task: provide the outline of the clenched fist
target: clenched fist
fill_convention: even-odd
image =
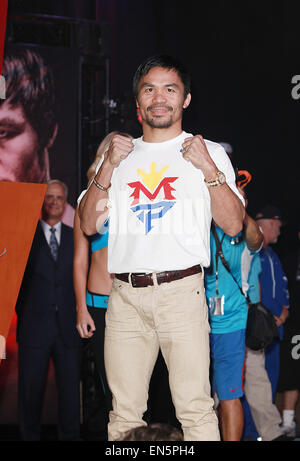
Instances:
[[[182,145],[182,154],[185,159],[193,164],[196,169],[201,169],[206,179],[214,178],[217,168],[209,153],[204,140],[201,135],[194,135],[196,136],[186,138]]]
[[[134,147],[134,145],[132,141],[132,137],[130,135],[122,134],[115,134],[112,138],[108,149],[105,156],[112,166],[115,167],[119,166],[120,162],[127,157]]]

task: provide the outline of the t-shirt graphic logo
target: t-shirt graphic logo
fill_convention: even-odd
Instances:
[[[156,162],[152,162],[150,169],[150,174],[140,169],[137,170],[138,174],[142,177],[142,182],[139,181],[128,183],[129,186],[134,189],[132,194],[133,200],[131,204],[131,210],[136,213],[139,220],[145,224],[145,234],[149,233],[153,227],[152,221],[156,219],[161,219],[166,213],[170,209],[174,206],[176,198],[171,193],[176,190],[171,185],[171,183],[175,182],[178,177],[163,177],[164,172],[168,170],[169,166],[164,166],[160,171],[156,171]],[[156,198],[162,189],[164,193],[164,200],[154,203],[146,203],[140,204],[140,196],[142,192],[151,202]]]

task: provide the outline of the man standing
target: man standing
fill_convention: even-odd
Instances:
[[[253,255],[261,248],[263,237],[255,220],[246,214],[244,221],[244,232],[239,234],[232,238],[224,233],[220,228],[213,225],[211,233],[211,265],[205,272],[205,286],[209,309],[211,331],[212,387],[219,401],[222,436],[224,441],[240,441],[243,429],[243,410],[240,398],[243,396],[243,381],[245,358],[245,337],[248,309],[245,295],[248,289],[247,281]]]
[[[280,340],[283,336],[283,325],[288,316],[289,302],[289,295],[286,276],[282,268],[279,258],[270,245],[276,243],[280,233],[280,229],[282,225],[281,213],[277,207],[270,205],[266,205],[260,212],[256,214],[256,220],[262,231],[264,236],[264,240],[263,247],[260,252],[262,270],[259,278],[261,290],[261,302],[270,309],[274,316],[278,329],[279,339],[274,340],[272,344],[265,350],[265,362],[266,368],[272,387],[272,398],[274,403],[279,375],[280,357]]]
[[[67,188],[61,181],[51,180],[48,185],[42,211],[42,218],[38,224],[22,283],[16,307],[17,315],[17,339],[19,346],[19,418],[20,432],[22,440],[40,440],[40,427],[42,407],[50,357],[52,358],[55,370],[58,395],[58,440],[78,440],[80,427],[79,410],[79,375],[80,371],[79,348],[79,336],[76,329],[76,307],[73,289],[73,229],[61,223],[67,197]]]
[[[146,409],[149,382],[160,347],[168,368],[170,387],[177,416],[182,426],[185,440],[219,440],[218,424],[210,394],[209,371],[209,327],[203,280],[203,268],[210,262],[209,237],[211,218],[231,236],[241,231],[244,212],[244,207],[237,194],[234,171],[224,149],[214,142],[206,141],[199,135],[193,136],[182,131],[182,111],[191,104],[190,77],[181,63],[165,54],[146,59],[138,68],[133,79],[133,91],[142,120],[143,136],[133,141],[118,135],[113,138],[105,158],[87,192],[80,200],[81,225],[84,232],[91,236],[106,218],[108,204],[110,228],[108,251],[108,270],[115,275],[106,317],[105,360],[108,380],[113,396],[113,407],[108,428],[109,440],[116,440],[129,429],[146,423],[141,419]]]

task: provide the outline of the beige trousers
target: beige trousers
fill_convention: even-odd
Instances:
[[[141,288],[136,288],[115,278],[110,296],[106,318],[105,343],[105,362],[108,382],[113,396],[113,409],[110,413],[110,420],[108,426],[108,440],[117,440],[122,433],[134,427],[147,424],[141,419],[147,407],[148,391],[151,376],[160,347],[169,371],[169,380],[172,397],[178,419],[181,423],[185,440],[194,441],[216,441],[220,439],[217,418],[213,408],[213,400],[210,393],[209,370],[209,332],[208,315],[203,282],[203,272],[173,282]]]
[[[265,366],[265,354],[264,350],[254,351],[246,347],[245,375],[244,392],[250,408],[252,416],[258,432],[262,438],[263,441],[270,441],[284,433],[280,427],[281,419],[280,414],[275,404],[273,404],[272,397],[272,390],[271,385]]]

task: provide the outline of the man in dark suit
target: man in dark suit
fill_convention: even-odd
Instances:
[[[58,394],[58,440],[78,440],[80,428],[79,387],[80,365],[79,349],[80,343],[76,327],[76,309],[72,275],[73,269],[73,230],[61,222],[67,198],[67,189],[63,182],[52,180],[48,184],[42,211],[42,218],[38,224],[32,245],[16,307],[18,317],[17,328],[17,339],[19,346],[19,418],[20,432],[22,440],[40,440],[40,425],[43,400],[50,357],[53,360]]]

